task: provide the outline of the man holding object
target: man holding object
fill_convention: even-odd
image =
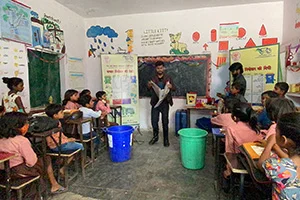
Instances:
[[[175,91],[176,89],[171,78],[166,74],[164,72],[165,69],[164,64],[162,61],[157,61],[155,64],[156,70],[156,74],[148,83],[148,89],[150,89],[152,94],[151,95],[151,99],[150,103],[152,107],[151,112],[151,120],[153,131],[153,137],[149,143],[151,145],[155,144],[158,141],[159,137],[159,125],[158,127],[159,115],[161,112],[162,116],[163,134],[164,140],[164,146],[167,147],[169,146],[168,132],[169,114],[169,105],[173,106],[173,101],[172,99],[171,92],[169,92],[160,104],[159,106],[155,107],[155,106],[159,100],[159,98],[152,86],[155,84],[161,89],[164,89],[166,85],[170,90],[171,91]]]

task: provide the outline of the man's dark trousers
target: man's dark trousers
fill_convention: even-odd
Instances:
[[[163,134],[164,138],[164,142],[167,142],[168,144],[168,132],[169,114],[169,106],[168,102],[164,101],[156,108],[155,109],[153,105],[151,111],[151,120],[153,131],[153,137],[158,139],[159,128],[158,124],[159,120],[159,115],[161,112],[162,116]]]

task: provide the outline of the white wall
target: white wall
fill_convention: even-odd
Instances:
[[[286,47],[290,45],[293,47],[296,47],[299,43],[300,45],[300,0],[285,0],[284,2],[283,33],[282,46],[281,50],[282,52],[286,52]],[[292,72],[292,71],[287,70],[285,71],[286,75],[286,82],[290,84],[300,83],[300,71],[296,72]],[[300,97],[291,96],[287,96],[289,97],[293,100],[296,105],[296,106],[300,107]],[[294,55],[294,56],[296,60],[294,61],[299,61],[300,59],[300,51],[298,51],[297,55]],[[298,28],[294,27],[298,21]],[[293,48],[292,51],[294,53],[296,49],[296,48]]]
[[[298,15],[296,11],[297,8],[300,9],[300,1],[298,0],[284,0],[284,4],[283,23],[283,35],[282,44],[285,45],[289,44],[293,42],[298,41],[299,43],[300,35],[300,26],[299,28],[295,28],[296,21],[300,22],[300,16],[299,12]]]
[[[296,12],[296,9],[300,10],[300,1],[298,0],[285,0],[284,3],[284,11],[283,26],[283,30],[282,51],[285,51],[287,46],[291,45],[292,47],[296,47],[300,42],[300,11]],[[290,84],[299,83],[300,81],[300,72],[294,72],[286,70],[286,81]],[[298,54],[293,56],[299,61],[300,59],[300,53],[298,50]],[[297,21],[299,24],[298,28],[295,27]],[[295,52],[295,48],[291,50],[293,51],[291,52]]]
[[[210,30],[213,29],[219,30],[219,24],[229,22],[239,22],[240,27],[246,28],[247,33],[245,38],[239,39],[233,38],[229,39],[229,48],[235,48],[244,47],[250,36],[257,45],[261,45],[261,36],[258,34],[263,23],[267,30],[267,37],[276,37],[280,43],[282,39],[283,13],[283,2],[276,2],[274,3],[267,3],[220,7],[196,9],[170,12],[129,15],[100,18],[85,19],[85,32],[92,26],[99,25],[103,27],[109,26],[116,31],[119,35],[113,42],[114,47],[120,47],[126,50],[126,30],[133,29],[134,33],[133,46],[133,53],[140,56],[169,55],[170,45],[169,33],[175,33],[182,32],[182,36],[180,42],[186,43],[191,54],[198,54],[203,52],[203,43],[209,44],[208,50],[212,53],[212,61],[216,63],[218,51],[218,43],[210,43]],[[88,87],[94,92],[102,88],[100,59],[86,56],[85,61],[88,67]],[[144,31],[151,29],[160,29],[165,27],[167,30],[164,34],[165,43],[158,46],[150,46],[145,47],[141,46],[141,37]],[[228,79],[228,64],[218,69],[212,65],[212,95],[223,90],[225,83]],[[141,115],[140,123],[142,128],[147,128],[151,127],[150,120],[150,108],[149,99],[140,99],[140,106]],[[183,108],[185,103],[183,99],[176,99],[175,103],[170,112],[170,128],[174,129],[174,116],[176,109]],[[192,32],[198,31],[201,35],[200,41],[196,44],[192,39]],[[86,37],[86,52],[89,50],[90,44],[94,44],[93,39]],[[101,35],[100,39],[109,43],[109,39]],[[101,52],[97,50],[96,52],[97,56]],[[108,49],[103,52],[108,54]],[[111,49],[111,53],[116,53]]]
[[[41,1],[33,0],[20,0],[20,2],[30,7],[34,11],[38,13],[40,18],[45,14],[61,21],[60,26],[64,32],[64,36],[66,48],[66,52],[68,56],[73,57],[83,58],[86,54],[84,49],[85,43],[84,39],[85,35],[84,22],[82,17],[65,7],[53,0],[45,0]],[[67,61],[66,57],[60,61],[61,69],[61,87],[62,92],[63,94],[68,86],[68,80],[66,76],[67,66],[66,61]],[[24,80],[24,83],[27,83],[28,83],[28,80]],[[28,104],[29,100],[23,100]],[[29,105],[25,105],[28,109],[29,112]],[[30,87],[26,84],[25,87]]]

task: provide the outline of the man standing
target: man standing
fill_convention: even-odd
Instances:
[[[159,127],[158,125],[159,117],[160,112],[162,115],[163,135],[164,139],[164,146],[167,147],[169,146],[168,132],[169,114],[169,105],[173,106],[173,99],[172,101],[171,91],[175,91],[176,89],[171,78],[166,74],[164,72],[165,69],[164,64],[162,61],[157,61],[155,64],[156,70],[156,74],[148,83],[148,87],[151,91],[151,99],[150,103],[152,107],[151,112],[151,120],[153,131],[153,137],[149,143],[151,145],[155,144],[158,141],[159,137]],[[164,89],[166,85],[170,90],[170,91],[165,98],[158,107],[155,107],[155,106],[159,100],[159,98],[155,92],[152,87],[153,84],[156,84],[160,89]]]
[[[243,67],[241,63],[237,62],[235,63],[233,63],[229,68],[230,71],[233,77],[233,84],[237,83],[238,84],[240,85],[240,89],[239,94],[243,95],[244,97],[246,90],[246,81],[243,75]]]

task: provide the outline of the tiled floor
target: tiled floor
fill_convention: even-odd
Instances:
[[[205,168],[198,170],[189,170],[184,168],[181,163],[180,157],[179,138],[175,137],[174,133],[170,133],[170,141],[171,145],[167,148],[163,146],[162,139],[156,144],[151,147],[148,143],[152,136],[151,132],[145,131],[140,135],[135,133],[137,140],[145,142],[141,144],[134,143],[132,150],[132,157],[129,161],[121,163],[114,163],[110,161],[108,151],[103,151],[95,162],[94,168],[88,167],[85,179],[80,178],[70,186],[69,191],[66,193],[52,197],[52,200],[77,200],[81,199],[86,200],[96,199],[115,200],[208,200],[217,199],[214,187],[213,175],[214,171],[214,158],[211,152],[211,136],[209,135],[207,139],[206,158]],[[245,192],[246,199],[263,199],[257,191],[247,189]],[[229,199],[229,196],[221,192],[221,199]]]

